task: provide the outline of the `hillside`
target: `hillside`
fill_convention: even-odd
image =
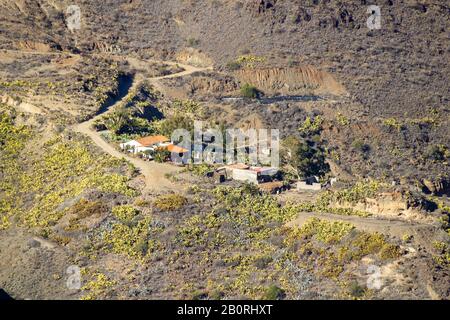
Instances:
[[[422,0],[291,0],[103,0],[0,0],[0,242],[0,287],[17,299],[261,299],[449,299],[450,211],[450,5],[444,1]],[[178,166],[168,163],[156,147],[151,154],[122,151],[119,144],[151,135],[170,137],[175,129],[193,130],[193,122],[200,120],[209,128],[280,129],[282,193],[267,194],[250,184],[217,180],[218,165]],[[382,29],[370,30],[366,24],[369,4],[381,6]],[[66,290],[67,267],[80,267],[84,286]],[[321,191],[297,191],[297,180],[318,175]],[[369,284],[371,267],[378,266],[384,285],[376,289]],[[73,14],[66,9],[75,3],[80,9],[80,28],[69,27]]]

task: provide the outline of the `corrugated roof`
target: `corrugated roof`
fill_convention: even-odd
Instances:
[[[224,168],[231,169],[240,169],[245,170],[250,168],[249,166],[241,163],[235,163],[237,164],[233,164],[224,166]]]
[[[283,187],[283,182],[276,181],[274,182],[263,183],[259,184],[259,188],[266,191],[270,191],[275,189]]]

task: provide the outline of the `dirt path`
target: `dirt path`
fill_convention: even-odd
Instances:
[[[92,126],[95,121],[101,117],[113,111],[115,107],[121,103],[123,99],[118,101],[104,112],[87,121],[75,126],[74,130],[90,137],[95,144],[105,152],[116,158],[124,158],[138,168],[145,178],[145,191],[166,191],[179,189],[179,187],[167,179],[165,175],[179,172],[182,168],[169,164],[144,161],[140,159],[132,157],[115,149],[112,145],[107,142],[101,137],[101,133],[94,130]],[[164,76],[145,79],[141,74],[137,74],[134,79],[133,85],[130,87],[129,92],[138,87],[144,80],[148,80],[158,91],[163,91],[161,86],[158,81],[164,79],[182,77],[196,72],[208,70],[210,68],[200,68],[169,61],[147,61],[152,62],[163,63],[169,65],[177,65],[186,70],[181,72]],[[130,58],[132,64],[133,59]]]
[[[406,221],[386,219],[381,219],[378,217],[369,217],[345,216],[327,213],[316,213],[302,212],[293,220],[286,224],[289,227],[300,227],[310,218],[314,217],[330,221],[344,221],[353,224],[358,229],[369,232],[378,232],[387,235],[396,237],[401,239],[405,235],[413,236],[415,241],[427,247],[429,244],[429,235],[435,228],[434,226],[426,224],[411,223]]]

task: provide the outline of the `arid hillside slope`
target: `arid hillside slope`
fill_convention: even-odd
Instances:
[[[146,51],[159,54],[174,54],[189,44],[200,49],[218,65],[223,65],[236,58],[236,54],[248,52],[267,57],[268,63],[278,65],[292,59],[331,71],[350,93],[359,101],[370,108],[370,113],[392,115],[417,114],[427,107],[444,108],[449,102],[447,76],[450,72],[449,53],[450,7],[443,1],[420,0],[334,1],[315,0],[303,1],[252,0],[248,1],[191,1],[167,0],[75,1],[81,8],[81,29],[70,32],[66,25],[68,1],[1,0],[0,7],[3,14],[0,23],[1,48],[19,48],[25,46],[35,49],[60,48],[72,50],[121,52]],[[367,7],[372,4],[381,6],[382,30],[369,30],[366,24],[368,18]]]

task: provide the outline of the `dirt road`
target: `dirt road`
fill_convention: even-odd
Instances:
[[[427,247],[429,246],[430,233],[434,232],[435,228],[433,225],[425,224],[413,223],[406,221],[387,219],[381,219],[378,217],[370,217],[348,216],[339,215],[328,213],[320,213],[302,212],[293,220],[285,225],[289,227],[300,227],[310,218],[314,217],[330,221],[344,221],[353,224],[357,229],[369,232],[377,232],[402,239],[403,235],[408,235],[413,236],[415,241]]]

